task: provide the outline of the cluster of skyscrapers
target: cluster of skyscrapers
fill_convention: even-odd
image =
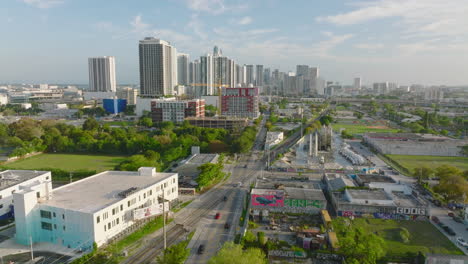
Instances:
[[[215,46],[212,54],[203,55],[196,59],[190,61],[190,55],[183,53],[178,53],[176,48],[166,41],[152,37],[148,37],[139,41],[139,64],[140,86],[140,96],[151,98],[173,95],[187,94],[197,97],[208,95],[219,95],[221,87],[248,87],[252,86],[259,87],[260,91],[269,94],[292,95],[304,95],[323,94],[323,82],[319,78],[319,69],[305,65],[298,65],[296,73],[282,73],[278,69],[272,70],[261,65],[242,65],[235,62],[235,60],[224,55],[221,49]],[[115,73],[115,57],[89,58],[89,92],[115,92],[116,88]]]

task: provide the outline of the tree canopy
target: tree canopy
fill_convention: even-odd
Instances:
[[[209,260],[207,264],[263,264],[267,263],[265,253],[261,249],[257,248],[249,248],[245,250],[242,249],[242,245],[238,244],[234,244],[233,242],[226,242],[216,255]]]

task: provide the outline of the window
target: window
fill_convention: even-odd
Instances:
[[[115,209],[116,208],[112,209],[112,215],[115,215],[116,211]]]
[[[0,195],[0,199],[2,199],[2,197],[4,196]]]
[[[111,223],[109,221],[108,226],[109,231],[111,227]]]
[[[108,226],[104,225],[104,231],[107,231],[107,227]]]
[[[41,218],[46,218],[51,219],[51,212],[49,211],[40,210],[40,214]]]
[[[47,175],[46,180],[49,180],[49,176],[48,177]]]
[[[40,198],[40,192],[36,192],[36,197],[39,198]]]
[[[66,226],[63,226],[63,231],[66,231]]]
[[[3,208],[3,204],[0,204],[0,209]]]
[[[45,222],[41,222],[41,228],[45,230],[52,230],[52,224]]]
[[[97,223],[100,223],[100,216],[97,216],[97,220],[96,218]]]
[[[131,205],[129,200],[128,203],[128,207],[132,206]]]
[[[150,197],[152,194],[152,190],[150,190],[149,193]],[[1,200],[1,196],[0,198]]]
[[[55,223],[54,225],[54,229],[57,229],[57,225]]]
[[[144,199],[146,199],[146,193],[143,194]]]
[[[56,213],[54,211],[53,213],[53,217],[55,218],[56,217]]]
[[[65,215],[63,213],[62,215],[62,219],[64,220],[65,219]]]
[[[116,219],[116,224],[119,224],[119,218]]]
[[[123,211],[123,205],[120,205],[120,210]]]

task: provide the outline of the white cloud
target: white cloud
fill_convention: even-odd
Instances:
[[[191,18],[191,19],[187,25],[187,28],[194,32],[195,35],[202,39],[207,39],[207,35],[204,30],[203,27],[203,25],[199,19],[197,14],[193,14]]]
[[[141,15],[137,15],[130,23],[131,27],[131,32],[129,33],[127,32],[114,37],[118,38],[122,38],[127,36],[130,34],[137,35],[139,38],[152,36],[171,42],[188,42],[192,39],[188,36],[169,29],[163,29],[155,28],[150,24],[144,22]]]
[[[435,0],[380,0],[378,1],[370,1],[362,2],[357,5],[357,9],[349,12],[335,15],[318,17],[316,20],[320,22],[329,22],[338,25],[350,25],[363,23],[379,19],[390,18],[399,18],[399,24],[401,24],[404,33],[410,36],[442,36],[467,35],[468,21],[468,4],[466,0],[451,0],[447,1]]]
[[[237,24],[242,25],[247,25],[249,24],[253,22],[251,21],[253,21],[251,17],[247,16],[244,17],[237,21]]]
[[[23,2],[30,5],[34,6],[38,8],[45,9],[53,7],[63,3],[63,0],[20,0]]]
[[[354,45],[355,48],[369,50],[376,50],[384,48],[384,44],[380,43],[361,43]]]
[[[248,7],[246,4],[234,5],[231,6],[226,4],[224,0],[185,0],[187,5],[189,9],[199,12],[205,12],[217,15],[221,14],[227,11],[239,10],[243,10],[247,8]]]

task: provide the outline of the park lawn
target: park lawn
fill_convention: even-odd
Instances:
[[[398,129],[397,129],[386,127],[381,128],[375,127],[359,124],[352,124],[336,123],[332,123],[332,127],[335,131],[339,132],[339,130],[343,128],[351,134],[362,134],[370,132],[389,133],[395,133],[399,131]]]
[[[385,240],[387,256],[388,259],[404,259],[405,255],[416,254],[420,251],[424,253],[455,254],[459,255],[464,254],[437,229],[428,221],[387,220],[381,219],[376,219],[356,218],[353,222],[353,226],[360,227],[371,232],[374,232]],[[399,232],[402,227],[407,229],[410,233],[409,243],[402,242]]]
[[[468,170],[468,157],[457,157],[435,156],[411,155],[392,155],[388,154],[387,156],[399,164],[400,166],[405,168],[411,172],[413,172],[415,168],[428,167],[434,169],[443,165],[448,165],[457,167],[462,170]]]
[[[118,164],[126,158],[125,156],[94,155],[81,154],[41,154],[6,164],[2,164],[2,166],[10,169],[22,169],[29,170],[45,168],[50,168],[61,169],[67,171],[94,170],[100,172],[107,170],[112,170]]]

